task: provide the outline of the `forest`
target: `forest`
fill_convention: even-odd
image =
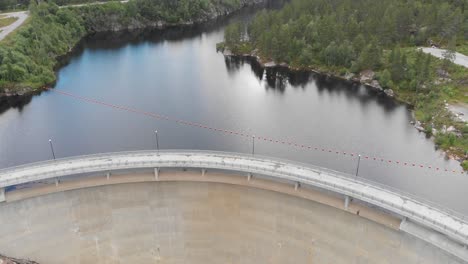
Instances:
[[[11,11],[19,9],[27,9],[31,1],[32,0],[1,0],[0,3],[0,11]],[[97,2],[97,0],[50,0],[48,2],[54,3],[61,6],[63,5],[78,4],[88,3],[93,2]],[[33,1],[37,4],[41,2],[45,2],[47,1],[39,0],[38,0]],[[112,0],[98,0],[100,2],[105,2],[110,1]]]
[[[275,60],[300,65],[310,65],[316,63],[325,64],[329,66],[341,66],[358,71],[365,68],[378,68],[381,64],[383,49],[393,49],[397,46],[426,46],[430,41],[440,44],[445,44],[454,40],[461,42],[466,42],[468,38],[468,14],[465,10],[466,1],[458,0],[449,1],[437,0],[383,0],[379,1],[361,0],[294,0],[279,11],[261,11],[248,26],[248,32],[244,31],[243,25],[232,24],[226,31],[226,43],[233,48],[245,40],[259,50],[262,54]]]
[[[4,0],[0,1],[0,11],[4,11],[18,9],[26,9],[29,4],[29,0]]]
[[[27,0],[0,0],[0,11],[7,11],[17,9],[27,9],[30,3],[34,2],[36,5],[42,3],[53,3],[60,6],[79,4],[91,3],[98,2],[104,2],[119,1],[117,0],[33,0],[35,1]],[[154,9],[155,7],[160,5],[165,6],[171,5],[174,7],[180,7],[184,6],[188,7],[193,4],[196,6],[200,5],[205,6],[213,4],[214,6],[218,5],[239,6],[241,1],[237,0],[203,0],[187,1],[183,0],[165,1],[157,0],[155,1],[136,1],[141,3],[136,4],[141,7],[146,5],[146,8]],[[166,11],[169,9],[165,9],[162,11]]]
[[[382,88],[395,94],[396,98],[413,106],[415,114],[428,136],[435,136],[436,144],[454,157],[463,161],[463,166],[468,170],[468,127],[463,123],[453,119],[446,109],[446,103],[468,103],[468,69],[452,63],[456,51],[468,54],[468,3],[462,0],[309,0],[294,0],[278,11],[261,11],[249,24],[233,23],[226,28],[224,42],[219,44],[218,48],[228,49],[235,54],[251,54],[259,57],[263,62],[274,61],[278,63],[285,63],[294,69],[312,69],[349,79],[356,78],[365,70],[375,72],[375,79]],[[417,46],[439,46],[447,49],[443,61],[417,50]],[[445,133],[448,127],[455,127],[456,133]]]
[[[221,13],[234,10],[241,7],[241,2],[237,0],[133,0],[125,4],[116,2],[100,5],[88,6],[77,8],[60,8],[55,3],[51,3],[31,1],[29,8],[31,15],[28,21],[16,32],[7,37],[4,41],[0,42],[0,92],[7,90],[12,91],[20,89],[30,91],[52,83],[55,79],[54,68],[57,64],[57,58],[70,52],[80,39],[91,32],[111,30],[122,30],[128,28],[141,28],[170,23],[174,24],[192,22],[203,21],[213,16],[213,11]]]

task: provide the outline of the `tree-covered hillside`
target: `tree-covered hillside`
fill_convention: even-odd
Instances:
[[[118,0],[33,0],[0,0],[0,11],[10,10],[17,9],[23,9],[28,8],[29,4],[33,2],[36,4],[43,3],[54,3],[60,6],[101,2],[120,1]],[[198,0],[194,1],[178,0],[169,0],[163,1],[157,0],[155,1],[149,0],[145,1],[139,1],[145,5],[149,8],[154,8],[153,3],[157,5],[172,6],[189,6],[192,4],[210,5],[211,4],[218,5],[239,6],[242,1],[240,0]]]
[[[29,4],[29,0],[1,0],[0,3],[0,11],[11,10],[21,8],[26,8]]]
[[[213,17],[226,14],[238,9],[245,4],[255,3],[255,0],[132,0],[124,4],[117,2],[89,6],[68,8],[59,8],[56,4],[32,1],[29,8],[31,13],[29,21],[6,39],[0,43],[0,95],[22,93],[30,91],[55,81],[54,65],[56,65],[58,56],[64,55],[70,51],[82,37],[91,32],[129,29],[151,27],[161,27],[167,24],[187,24],[205,21]]]
[[[292,68],[313,69],[348,78],[360,78],[359,74],[365,72],[376,72],[371,78],[373,86],[382,87],[390,94],[395,93],[397,98],[415,106],[415,115],[428,135],[436,134],[436,143],[457,159],[464,160],[463,166],[468,169],[468,125],[453,119],[446,109],[446,102],[461,103],[468,104],[468,69],[452,64],[455,50],[463,51],[468,49],[468,2],[463,0],[293,0],[282,9],[277,11],[262,11],[247,25],[236,23],[227,27],[225,31],[225,42],[219,45],[220,48],[227,48],[236,54],[252,54],[258,56],[265,62],[272,60],[278,63],[288,63]],[[417,46],[439,45],[449,50],[445,55],[446,60],[440,60],[416,50]]]
[[[467,1],[461,0],[381,0],[377,1],[367,0],[294,0],[279,11],[264,11],[257,15],[254,21],[249,26],[249,41],[265,55],[279,61],[304,65],[316,63],[349,67],[354,66],[356,71],[365,68],[375,68],[379,66],[383,49],[392,49],[397,45],[404,46],[427,45],[429,40],[437,44],[445,44],[454,38],[461,42],[468,40],[468,9]],[[243,38],[231,38],[229,29],[226,40],[230,44],[241,41]]]
[[[32,0],[0,0],[0,11],[4,11],[18,9],[27,9]],[[64,5],[79,4],[95,2],[102,2],[113,1],[111,0],[47,0],[49,1],[43,0],[34,0],[34,3],[48,2],[57,4],[58,5],[62,6]]]

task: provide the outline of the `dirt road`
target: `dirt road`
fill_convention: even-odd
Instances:
[[[444,49],[434,48],[421,48],[422,51],[426,53],[428,53],[434,56],[439,58],[443,58]],[[468,56],[464,55],[460,53],[456,53],[454,63],[468,68]]]

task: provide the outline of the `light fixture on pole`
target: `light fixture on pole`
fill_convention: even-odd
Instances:
[[[255,135],[253,135],[252,138],[252,155],[256,154],[255,153]]]
[[[159,131],[155,130],[156,145],[156,148],[159,155],[159,143],[158,136],[158,132]]]
[[[49,139],[49,142],[51,150],[53,157],[54,160],[56,160],[55,154],[52,141],[53,140]]]
[[[356,173],[356,177],[358,177],[360,163],[361,157],[360,153],[358,156],[358,161]]]

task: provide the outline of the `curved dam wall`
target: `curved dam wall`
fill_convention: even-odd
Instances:
[[[0,204],[0,252],[8,256],[32,259],[42,264],[67,263],[312,263],[462,263],[436,247],[405,233],[354,214],[309,200],[285,194],[245,186],[217,183],[180,181],[176,182],[149,182],[106,185],[59,192],[27,198],[16,196],[16,200]]]

